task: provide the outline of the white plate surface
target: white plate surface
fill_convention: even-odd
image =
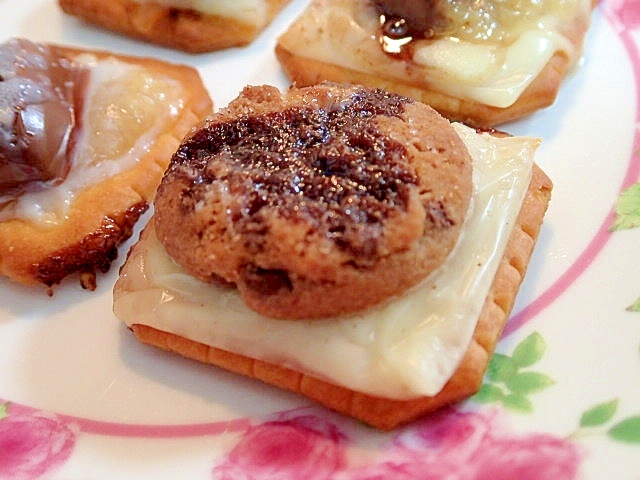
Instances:
[[[55,479],[188,478],[370,479],[375,478],[533,478],[640,479],[640,312],[626,309],[640,297],[640,228],[611,232],[614,208],[621,192],[640,181],[640,105],[637,92],[640,84],[640,3],[636,0],[609,0],[596,9],[581,65],[566,81],[554,106],[502,128],[512,133],[539,136],[544,140],[537,161],[555,182],[554,194],[534,256],[510,322],[498,347],[502,362],[520,361],[519,379],[485,378],[485,400],[476,397],[450,411],[385,435],[325,411],[298,397],[140,345],[111,313],[111,290],[122,255],[109,274],[99,277],[99,289],[91,293],[65,281],[53,297],[0,280],[0,476]],[[250,47],[192,57],[93,29],[61,14],[54,0],[0,0],[1,40],[16,37],[167,59],[198,67],[216,105],[224,106],[247,84],[288,85],[272,52],[276,38],[308,2],[295,0]]]

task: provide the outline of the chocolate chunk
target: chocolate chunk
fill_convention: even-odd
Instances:
[[[0,46],[0,155],[0,203],[26,191],[41,189],[45,183],[57,183],[65,177],[70,167],[70,158],[69,154],[73,129],[77,122],[74,100],[74,87],[78,71],[71,67],[69,60],[57,54],[50,48],[24,40],[12,40]]]
[[[384,34],[392,38],[399,38],[409,36],[427,37],[440,30],[447,24],[447,17],[444,13],[445,11],[442,5],[442,0],[374,0],[374,3],[379,13],[385,15],[385,22],[383,26]]]
[[[264,295],[272,295],[276,293],[281,289],[292,290],[292,284],[286,271],[275,269],[264,269],[249,263],[245,268],[243,274],[243,279],[244,285],[254,291]]]

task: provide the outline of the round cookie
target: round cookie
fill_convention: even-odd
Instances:
[[[325,84],[280,92],[272,87],[247,87],[231,105],[210,117],[186,138],[173,158],[157,192],[155,203],[155,221],[158,237],[169,254],[197,279],[234,284],[249,307],[264,315],[282,318],[316,318],[355,312],[407,290],[439,266],[453,248],[466,215],[472,190],[472,166],[467,150],[448,122],[427,105],[385,91],[331,84]]]

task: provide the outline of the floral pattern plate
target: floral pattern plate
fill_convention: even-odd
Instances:
[[[544,140],[537,160],[556,183],[553,198],[524,286],[479,393],[462,404],[395,431],[384,434],[324,410],[296,396],[140,345],[111,313],[111,291],[118,265],[100,279],[97,292],[84,292],[73,282],[64,283],[53,297],[0,280],[0,478],[95,479],[131,478],[252,479],[574,479],[640,479],[640,227],[640,2],[636,0],[604,0],[596,9],[581,64],[567,79],[554,106],[503,128],[513,133],[539,136]],[[98,31],[63,15],[54,0],[1,0],[2,41],[13,36],[159,57],[199,67],[217,105],[225,105],[246,84],[287,85],[273,54],[274,40],[307,2],[294,0],[256,42],[249,47],[193,57]]]

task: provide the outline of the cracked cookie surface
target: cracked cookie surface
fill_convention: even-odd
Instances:
[[[396,94],[359,87],[325,84],[281,93],[273,87],[247,87],[229,107],[212,116],[180,146],[161,184],[156,199],[156,224],[160,240],[173,258],[198,279],[235,285],[248,306],[267,316],[287,318],[327,317],[360,310],[407,290],[436,268],[453,248],[465,217],[472,189],[470,156],[449,123],[431,108]]]

